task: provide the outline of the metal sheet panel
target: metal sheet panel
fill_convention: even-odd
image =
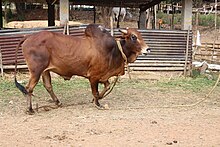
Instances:
[[[133,70],[152,70],[156,71],[160,70],[164,71],[176,71],[183,70],[185,62],[186,51],[187,39],[187,31],[181,31],[177,30],[173,31],[163,30],[139,30],[141,33],[143,38],[148,45],[151,49],[151,53],[149,55],[145,56],[142,55],[138,57],[136,61],[130,65]],[[63,33],[63,29],[59,27],[51,27],[49,28],[28,29],[24,29],[6,30],[0,31],[0,44],[2,56],[2,61],[4,66],[8,66],[13,67],[15,60],[15,50],[18,43],[24,36],[44,30],[52,31],[54,32]],[[69,32],[71,36],[83,36],[84,34],[85,27],[70,27]],[[190,32],[189,37],[189,49],[187,63],[190,67],[192,60],[192,32]],[[18,55],[18,64],[23,65],[26,63],[22,54],[21,48],[19,48]],[[118,29],[114,29],[114,36],[120,36],[121,34]]]

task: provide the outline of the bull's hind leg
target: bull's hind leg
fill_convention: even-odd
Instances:
[[[37,83],[38,83],[40,76],[40,74],[31,74],[28,84],[26,85],[26,89],[28,93],[26,96],[27,98],[27,111],[29,114],[33,114],[34,112],[34,111],[32,107],[32,96],[33,90]]]
[[[58,99],[56,95],[54,94],[51,82],[51,76],[49,72],[50,71],[45,71],[44,73],[43,71],[42,77],[44,86],[50,95],[53,100],[58,107],[59,105],[60,107],[61,103]]]

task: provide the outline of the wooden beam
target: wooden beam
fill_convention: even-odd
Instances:
[[[152,1],[145,4],[140,5],[140,11],[145,11],[149,8],[150,8],[155,5],[160,3],[162,1],[160,0],[152,0]]]
[[[47,0],[48,8],[48,26],[55,26],[55,5],[53,4],[53,0]]]
[[[2,59],[1,46],[0,49],[0,67],[1,75],[3,78],[3,64]]]
[[[2,0],[0,0],[0,29],[3,28],[3,19],[2,6]]]

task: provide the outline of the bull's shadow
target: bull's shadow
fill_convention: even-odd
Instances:
[[[44,112],[49,111],[60,108],[66,108],[76,106],[85,106],[83,105],[88,106],[88,104],[92,104],[93,103],[91,102],[83,102],[75,103],[67,104],[63,104],[60,106],[58,106],[53,104],[52,105],[53,101],[48,101],[52,104],[50,104],[39,106],[37,102],[36,104],[36,108],[34,108],[35,112],[39,113],[40,112]],[[92,106],[94,105],[90,105]]]

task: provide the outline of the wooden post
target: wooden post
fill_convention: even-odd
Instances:
[[[157,12],[156,14],[157,10],[157,5],[155,5],[154,8],[154,13],[153,11],[154,15],[154,28],[157,29]]]
[[[146,10],[140,8],[139,17],[139,26],[138,24],[139,28],[140,29],[146,29]]]
[[[117,28],[119,28],[121,26],[119,25],[121,12],[121,6],[119,9],[119,14],[117,20]]]
[[[174,29],[174,16],[175,12],[174,9],[173,0],[171,2],[172,13],[171,24],[171,30]]]
[[[47,0],[48,10],[48,26],[55,26],[55,6],[52,0]]]
[[[146,12],[146,20],[147,18],[146,27],[147,29],[151,28],[151,16],[150,12],[151,14],[150,9],[147,9]]]
[[[215,30],[216,32],[217,20],[217,0],[215,0]]]
[[[114,36],[113,23],[113,19],[110,15],[110,26],[111,32],[111,36]]]
[[[189,45],[189,37],[190,27],[188,28],[187,37],[186,50],[185,60],[184,71],[184,75],[186,78],[187,65],[188,59]]]
[[[96,23],[96,8],[97,7],[93,6],[93,10],[94,14],[93,23]]]
[[[69,0],[60,0],[60,26],[64,26],[65,24],[69,22]]]
[[[2,0],[0,0],[0,29],[3,28],[3,19],[2,6]]]
[[[182,30],[186,30],[190,27],[191,30],[192,28],[192,0],[182,0],[182,17],[181,28]]]
[[[2,78],[3,76],[3,64],[1,51],[1,46],[0,48],[0,62],[1,74]]]
[[[152,29],[155,29],[155,19],[154,6],[151,7],[151,8],[153,16],[152,23]]]
[[[199,13],[197,8],[196,13],[196,21],[195,19],[196,23],[195,30],[197,31],[198,30],[199,20]]]

